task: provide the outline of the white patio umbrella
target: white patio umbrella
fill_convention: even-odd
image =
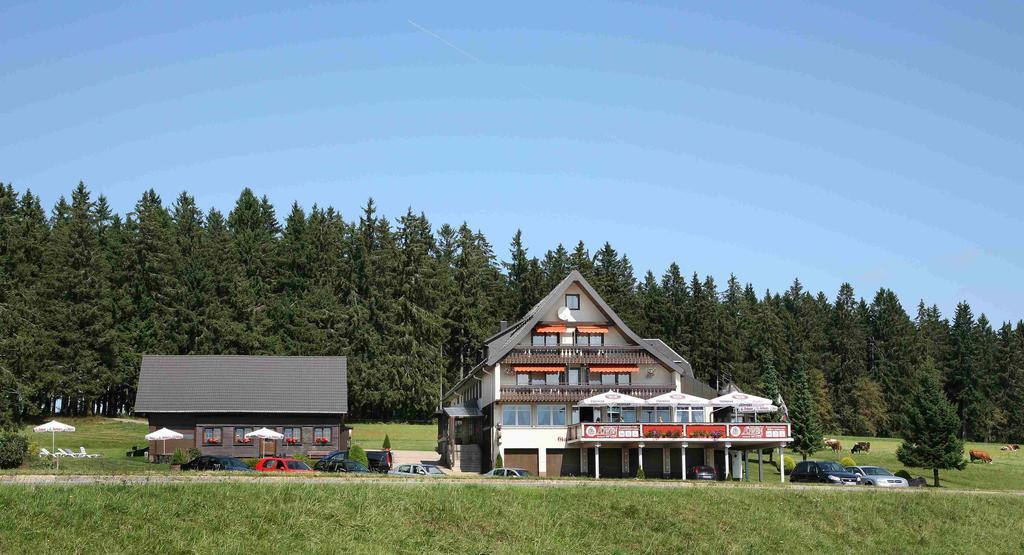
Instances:
[[[70,425],[64,424],[54,420],[38,426],[34,427],[33,431],[37,433],[44,433],[48,432],[51,433],[51,452],[55,452],[55,433],[60,432],[72,432],[77,431],[75,427]]]
[[[646,404],[651,405],[677,405],[704,406],[709,404],[709,400],[701,397],[679,392],[670,392],[646,400]]]
[[[163,441],[162,455],[166,455],[166,440],[179,440],[184,438],[183,434],[174,431],[167,428],[161,428],[161,429],[146,435],[145,438],[148,441]]]
[[[282,439],[284,436],[283,434],[264,427],[249,433],[245,434],[245,437],[256,437],[260,439],[260,455],[263,456],[263,440],[269,439],[276,440]]]
[[[584,399],[579,402],[579,406],[641,406],[647,403],[643,399],[614,391],[609,391]]]
[[[764,405],[770,405],[773,403],[769,399],[739,392],[733,392],[711,399],[710,404],[717,407],[759,406]]]

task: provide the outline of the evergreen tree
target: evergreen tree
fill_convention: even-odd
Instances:
[[[960,425],[955,409],[944,396],[934,368],[928,361],[922,371],[920,384],[914,389],[911,399],[904,409],[902,431],[903,442],[897,450],[897,457],[900,462],[910,467],[933,469],[934,486],[939,487],[939,469],[962,469],[966,466],[963,457],[963,442],[958,436]]]
[[[823,447],[822,432],[816,411],[815,401],[812,389],[806,371],[798,370],[795,379],[792,397],[792,402],[788,405],[791,423],[791,431],[793,439],[791,449],[801,454],[803,460]]]

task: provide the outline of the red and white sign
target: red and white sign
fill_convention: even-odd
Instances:
[[[788,437],[788,427],[784,425],[772,424],[735,424],[728,427],[728,435],[730,438],[743,439],[780,439]]]
[[[582,437],[585,439],[607,439],[630,438],[640,438],[640,425],[615,425],[587,424],[583,426],[583,432]]]

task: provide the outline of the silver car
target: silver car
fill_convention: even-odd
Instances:
[[[908,481],[903,478],[896,476],[888,470],[882,467],[872,466],[852,466],[845,469],[860,476],[863,484],[884,487],[909,487]]]
[[[427,464],[402,464],[390,471],[388,474],[404,476],[437,477],[442,477],[446,474],[436,466]]]
[[[496,468],[483,474],[485,475],[483,476],[492,477],[527,478],[531,476],[527,470],[519,468]]]

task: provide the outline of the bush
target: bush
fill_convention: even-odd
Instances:
[[[347,456],[349,460],[357,461],[368,467],[369,463],[368,458],[364,450],[361,446],[357,445],[352,445],[349,449]]]
[[[784,469],[786,473],[790,473],[794,469],[796,464],[794,459],[791,456],[787,455],[784,458]],[[776,461],[774,463],[777,469],[780,462]]]
[[[171,465],[180,465],[189,462],[188,456],[185,450],[177,448],[171,458]]]
[[[189,462],[193,459],[202,455],[201,451],[197,448],[193,447],[187,450],[187,455]]]
[[[292,458],[299,461],[304,462],[311,466],[312,466],[312,460],[306,454],[302,453],[297,453],[293,455],[291,455],[291,459]]]
[[[383,439],[382,449],[387,450],[391,449],[391,444],[390,439],[388,434],[386,434],[384,440]]]
[[[912,475],[905,469],[903,469],[899,471],[894,474],[898,477],[899,477],[903,478],[909,481],[913,479]]]
[[[840,464],[845,467],[857,466],[855,461],[852,457],[846,456],[848,457],[845,457],[840,460]]]
[[[494,466],[496,468],[500,468],[504,467],[504,464],[502,455],[500,453],[496,456]]]
[[[242,461],[245,464],[249,467],[255,469],[256,466],[259,460],[258,458],[243,458]]]
[[[638,468],[636,475],[637,480],[642,480],[646,479],[646,476],[644,471],[643,468]]]
[[[15,432],[5,432],[0,435],[0,467],[5,469],[18,467],[23,464],[29,453],[29,442],[27,438]]]

